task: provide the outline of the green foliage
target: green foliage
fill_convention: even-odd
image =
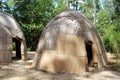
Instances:
[[[5,2],[0,2],[0,10],[3,11],[10,13],[11,13],[11,11],[7,3]]]
[[[106,36],[110,36],[109,35],[111,31],[110,32],[110,27],[109,22],[110,22],[110,18],[106,10],[100,10],[98,15],[97,18],[98,19],[96,24],[98,31],[99,29],[100,34],[102,37],[103,38],[106,49],[110,49],[109,46],[111,46],[109,41],[108,38],[110,38]],[[107,31],[108,29],[109,31]],[[106,45],[107,44],[109,45]]]
[[[70,2],[73,7],[73,9],[77,11],[78,9],[79,11],[80,3],[77,1],[79,0],[70,0]]]
[[[14,0],[7,0],[7,2],[6,2],[11,9],[12,9],[14,2]]]
[[[49,21],[57,14],[62,11],[68,8],[64,5],[64,4],[63,0],[58,0],[57,5],[54,4],[54,0],[15,0],[12,10],[12,13],[17,20],[21,26],[25,34],[27,45],[29,50],[35,50],[37,46],[39,38],[43,28],[48,22]]]
[[[84,3],[78,5],[80,9],[80,11],[84,13],[92,22],[94,18],[93,15],[94,11],[93,10],[94,6],[93,8],[93,0],[84,0]],[[96,0],[96,5],[97,9],[96,7],[97,14],[100,8],[99,4],[99,0]]]
[[[65,10],[67,10],[67,7],[65,3],[65,0],[58,0],[56,3],[56,5],[53,11],[54,11],[54,15],[56,15]]]
[[[118,0],[113,0],[114,5],[115,9],[115,13],[116,15],[120,15],[120,1]]]
[[[120,4],[119,0],[96,0],[97,2],[97,19],[96,26],[103,40],[105,47],[107,51],[113,53],[118,56],[118,53],[120,56],[119,52],[120,54],[120,36],[119,38],[120,34],[120,14],[119,16],[120,12],[120,7],[119,3]],[[80,6],[81,8],[81,12],[83,12],[87,17],[93,21],[93,0],[84,0],[84,3],[77,6]],[[73,2],[76,0],[70,0]],[[103,2],[100,2],[101,1]]]
[[[26,37],[26,43],[29,51],[30,50],[35,50],[37,47],[38,41],[40,37],[41,31],[42,33],[43,25],[42,24],[38,25],[32,24],[21,24],[22,28],[23,26],[23,31],[26,33],[24,33]]]
[[[67,9],[67,7],[64,0],[9,0],[5,0],[5,2],[1,2],[0,5],[0,10],[4,10],[3,11],[11,13],[16,19],[17,21],[21,26],[25,35],[28,48],[28,50],[35,50],[37,46],[39,38],[44,26],[56,15],[62,11]],[[56,1],[56,3],[54,2]]]
[[[16,15],[17,20],[23,22],[21,23],[29,24],[33,24],[33,23],[37,24],[41,24],[41,23],[45,26],[50,19],[56,15],[56,13],[58,13],[64,10],[65,10],[65,6],[63,4],[62,0],[59,1],[57,7],[55,7],[54,3],[53,5],[54,1],[52,0],[16,0],[15,3],[13,13],[15,17]]]
[[[15,42],[11,45],[13,45],[13,51],[17,50],[16,49],[16,47]]]
[[[102,9],[98,12],[97,19],[97,25],[96,23],[97,28],[99,31],[101,35],[105,45],[106,50],[109,52],[116,54],[120,53],[120,49],[119,51],[120,48],[120,44],[119,46],[120,42],[120,37],[119,39],[120,33],[120,25],[119,20],[120,22],[120,16],[117,16],[115,13],[115,8],[111,2],[111,0],[107,1],[104,5],[104,9]],[[111,4],[106,4],[109,3]]]
[[[15,3],[13,11],[13,15],[15,16],[18,21],[20,21],[25,24],[34,24],[32,23],[38,24],[42,23],[45,24],[45,22],[43,18],[47,16],[46,14],[47,12],[45,14],[45,11],[49,10],[47,6],[47,4],[46,6],[44,2],[42,2],[44,0],[41,0],[41,2],[40,4],[38,1],[32,0],[16,0]]]

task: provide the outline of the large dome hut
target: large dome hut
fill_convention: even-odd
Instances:
[[[17,59],[21,59],[22,58],[23,60],[27,60],[27,47],[26,47],[26,41],[25,41],[25,37],[23,32],[21,28],[15,19],[15,20],[13,16],[5,12],[0,11],[0,26],[2,27],[0,29],[1,29],[1,32],[0,33],[1,35],[0,39],[1,39],[0,41],[1,41],[0,46],[1,48],[0,50],[1,50],[0,54],[1,53],[0,56],[3,54],[7,54],[6,51],[5,51],[6,49],[4,49],[4,46],[8,47],[7,46],[9,47],[8,45],[12,45],[13,46],[13,42],[15,43],[15,48],[16,48],[16,56],[15,56]],[[11,43],[11,39],[8,39],[7,36],[5,36],[5,35],[8,35],[11,36],[12,39],[12,43]],[[10,43],[7,43],[8,40],[10,40]],[[2,42],[6,43],[6,44],[4,44],[4,46],[3,46],[3,43]],[[13,53],[11,51],[9,52],[11,54]],[[4,49],[3,51],[5,52],[2,52],[2,50],[1,49]],[[3,29],[5,29],[4,31]],[[0,58],[2,58],[1,56]],[[6,31],[6,32],[3,32]],[[8,33],[8,32],[10,32]],[[4,34],[5,33],[5,35]],[[5,39],[7,39],[5,40]],[[3,31],[2,31],[3,30]],[[5,37],[5,38],[4,38]],[[4,41],[3,40],[4,40]],[[1,59],[0,59],[1,60]],[[1,61],[0,62],[1,62]],[[4,62],[3,63],[4,63]]]
[[[36,52],[33,62],[32,67],[37,69],[50,72],[54,72],[54,73],[58,72],[77,73],[83,72],[88,70],[89,67],[101,68],[105,66],[107,62],[107,58],[105,50],[101,39],[95,27],[90,20],[87,19],[82,13],[75,11],[67,10],[69,11],[65,11],[59,14],[55,17],[47,24],[42,33],[40,38],[38,46]]]

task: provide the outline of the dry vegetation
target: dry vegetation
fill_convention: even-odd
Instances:
[[[7,65],[3,64],[5,65],[0,65],[0,80],[120,80],[120,70],[119,68],[115,68],[113,65],[114,60],[113,58],[109,58],[111,62],[107,67],[108,68],[103,69],[90,72],[87,72],[79,74],[75,75],[77,74],[73,74],[61,73],[55,74],[39,71],[29,68],[31,67],[32,59],[34,55],[34,53],[29,53],[29,60],[24,62],[22,60],[14,61],[11,63]]]

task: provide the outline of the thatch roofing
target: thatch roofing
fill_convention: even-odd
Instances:
[[[4,37],[2,38],[7,37],[13,38],[12,37],[10,32],[5,26],[4,28],[2,24],[0,24],[0,37]]]
[[[49,56],[56,52],[56,55],[60,49],[60,52],[62,49],[62,52],[65,56],[67,53],[71,53],[70,55],[74,55],[78,53],[81,55],[84,55],[85,58],[86,52],[87,52],[89,56],[89,54],[90,53],[85,50],[85,45],[89,44],[92,45],[93,59],[93,64],[94,62],[98,64],[98,67],[102,67],[106,65],[107,61],[106,53],[101,39],[98,32],[97,31],[95,27],[90,20],[81,13],[80,12],[68,10],[69,11],[65,11],[59,14],[55,17],[47,24],[42,33],[40,38],[36,53],[33,64],[33,67],[37,67],[39,69],[43,69],[47,71],[51,71],[51,69],[49,69],[49,65],[53,64],[52,63],[52,62],[49,63],[53,58],[48,58],[49,60],[48,62],[44,62],[47,57],[46,54]],[[74,49],[78,48],[76,53],[75,54],[73,49],[73,53],[70,52],[66,47],[70,48],[71,47],[66,45],[72,43],[76,44],[73,46],[71,45]],[[47,66],[48,63],[48,68],[48,69],[42,66]],[[58,72],[56,71],[52,70],[54,71],[52,72]],[[45,50],[50,50],[50,52],[48,51]],[[78,41],[79,39],[81,43]],[[81,45],[82,47],[78,46]],[[55,64],[59,64],[59,61],[58,63]],[[79,49],[81,50],[79,51],[78,49]],[[73,65],[72,62],[71,65]],[[53,66],[55,66],[54,63]],[[69,69],[68,72],[70,71]],[[77,48],[74,48],[75,47]],[[44,57],[46,58],[43,58]],[[99,59],[96,59],[97,58]]]
[[[13,16],[5,12],[0,11],[0,23],[6,27],[11,33],[12,37],[16,37],[17,36],[22,39],[24,39],[24,35],[21,28]]]
[[[68,34],[80,36],[84,36],[82,37],[86,40],[84,41],[89,41],[93,42],[93,34],[95,34],[100,40],[101,43],[101,40],[99,36],[99,34],[94,26],[91,21],[86,18],[83,14],[75,11],[65,11],[63,12],[55,17],[55,18],[50,21],[44,29],[42,34],[41,37],[41,38],[45,37],[43,38],[52,37],[57,37],[57,35],[62,33],[63,34]]]
[[[12,46],[12,37],[10,31],[5,27],[1,24],[0,25],[0,63],[7,63],[11,62],[11,55],[13,47]]]
[[[4,27],[10,31],[10,34],[12,36],[12,38],[15,38],[21,40],[21,53],[22,53],[22,55],[24,55],[24,57],[21,58],[26,59],[27,58],[27,47],[26,47],[26,41],[25,41],[25,37],[24,34],[19,24],[18,24],[14,17],[10,14],[5,12],[0,11],[0,24],[3,25],[3,27]],[[26,56],[26,57],[25,56]]]

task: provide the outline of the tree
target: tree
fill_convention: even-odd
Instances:
[[[93,0],[94,10],[94,21],[93,23],[95,26],[96,22],[96,0]]]
[[[0,2],[0,10],[6,12],[11,13],[11,11],[7,3],[5,2]]]
[[[67,4],[68,2],[68,9],[70,9],[70,0],[68,0]]]
[[[23,30],[25,33],[27,45],[30,50],[35,50],[39,39],[39,33],[40,35],[43,28],[47,23],[50,19],[60,12],[66,9],[67,9],[66,5],[64,5],[64,0],[58,0],[56,4],[55,4],[54,0],[15,0],[14,3],[14,5],[12,7],[12,13],[15,17],[21,26],[22,26]]]
[[[78,11],[80,10],[81,6],[81,2],[78,2],[82,0],[68,0],[68,8],[71,9]]]
[[[100,8],[100,6],[99,6],[99,0],[70,0],[71,3],[73,7],[73,9],[79,11],[85,14],[89,19],[91,19],[92,21],[94,21],[94,16],[93,16],[94,12],[97,13],[99,11]],[[92,5],[94,1],[95,3],[95,8],[94,5]],[[93,9],[96,8],[96,9]],[[94,10],[96,10],[94,11]],[[96,14],[95,15],[96,15]]]
[[[118,0],[113,0],[114,5],[115,9],[115,13],[116,15],[120,15],[120,1]]]
[[[120,20],[120,16],[116,14],[116,7],[118,7],[114,4],[117,2],[112,2],[112,0],[106,1],[107,0],[103,0],[103,3],[105,4],[102,4],[103,6],[100,10],[97,17],[97,28],[99,31],[102,37],[107,51],[113,53],[118,53],[120,52],[119,47],[120,49],[119,43],[120,45],[120,40],[119,42],[120,38],[117,36],[120,36],[120,29],[119,25],[120,26],[119,22]]]

